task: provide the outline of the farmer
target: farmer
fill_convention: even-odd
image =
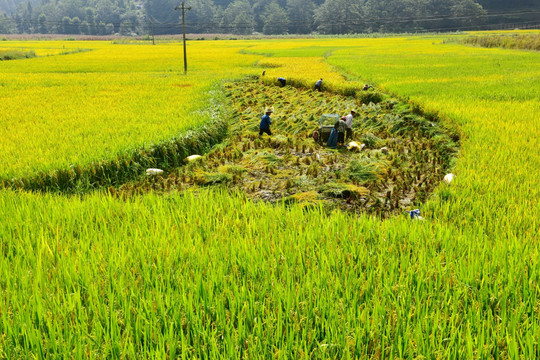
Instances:
[[[352,122],[356,112],[355,110],[351,110],[350,114],[346,116],[345,120],[346,126],[346,138],[347,140],[352,139],[353,134],[352,127]]]
[[[278,81],[281,85],[281,87],[284,87],[286,84],[286,79],[282,77],[278,77],[277,79]]]
[[[322,78],[316,82],[314,87],[314,91],[318,91],[321,92],[322,90],[322,84],[323,80]]]
[[[335,123],[334,128],[337,133],[337,146],[339,147],[344,145],[344,141],[346,129],[346,122],[342,119],[341,118]]]
[[[270,119],[270,115],[273,111],[269,108],[266,108],[265,113],[266,114],[261,117],[259,136],[260,136],[264,133],[268,134],[270,137],[272,134],[270,128],[271,123],[272,123]]]

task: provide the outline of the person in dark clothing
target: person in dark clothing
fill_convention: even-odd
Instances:
[[[321,92],[322,90],[322,84],[323,80],[322,78],[316,82],[314,88],[315,91],[317,91]]]
[[[268,107],[265,111],[265,116],[264,114],[261,118],[259,136],[262,136],[264,132],[270,136],[272,135],[270,128],[270,126],[272,123],[270,119],[270,115],[273,111],[269,108]]]
[[[373,86],[368,84],[365,84],[362,90],[365,91],[369,90],[367,89],[373,88]]]
[[[344,120],[340,118],[336,123],[335,122],[334,128],[337,132],[337,146],[339,147],[344,145],[344,141],[346,129],[346,124]]]
[[[286,85],[286,79],[281,77],[279,77],[277,78],[278,82],[282,85],[280,86],[283,87]]]

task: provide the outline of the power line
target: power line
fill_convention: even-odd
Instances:
[[[362,26],[391,24],[400,23],[416,23],[455,20],[473,20],[496,16],[500,17],[504,16],[540,14],[540,10],[527,12],[521,11],[505,12],[463,16],[446,15],[442,16],[408,17],[361,19],[355,19],[351,21],[346,21],[343,25],[349,28]],[[144,21],[136,22],[125,21],[105,23],[101,21],[98,23],[90,24],[82,20],[78,24],[68,23],[64,21],[52,20],[39,21],[39,19],[22,19],[23,25],[28,25],[32,27],[38,27],[42,25],[71,28],[78,25],[79,27],[82,25],[94,28],[100,28],[113,26],[114,28],[127,27],[147,27],[152,26],[161,31],[179,30],[179,23],[157,23],[153,21],[149,22]],[[236,30],[246,30],[253,29],[255,25],[254,22],[240,22],[232,24],[224,24],[220,22],[197,22],[184,22],[187,27],[197,27],[209,29],[217,31]],[[315,21],[304,21],[291,23],[284,20],[271,23],[276,27],[281,26],[305,26],[326,25]],[[427,27],[424,31],[458,30],[461,29],[496,26],[498,24],[484,24],[486,25],[468,26],[455,26],[440,28]],[[16,22],[16,19],[4,18],[0,18],[0,23],[4,22]],[[516,22],[507,23],[506,22],[498,25],[510,25]],[[337,26],[341,25],[329,24],[329,27]],[[535,21],[524,23],[529,25]]]
[[[525,15],[540,14],[540,10],[534,11],[521,11],[494,13],[456,16],[451,14],[434,16],[435,15],[420,17],[383,17],[367,18],[362,21],[354,20],[348,23],[359,24],[363,24],[367,21],[382,22],[405,22],[409,21],[414,22],[445,20],[450,20],[473,19],[500,16]],[[145,21],[135,22],[128,21],[114,22],[109,22],[99,21],[107,24],[113,24],[115,27],[123,24],[132,26],[147,25],[153,24],[157,27],[165,27],[178,26],[178,22],[160,22],[153,17],[153,21],[149,22]],[[195,21],[191,22],[187,21],[184,24],[193,26],[198,25],[213,26],[230,27],[238,25],[250,25],[250,23],[244,22],[240,22],[233,25],[224,25],[220,22],[206,22]],[[61,25],[65,23],[61,20],[45,20],[43,23]],[[36,23],[40,23],[38,19],[23,19],[24,22]],[[312,23],[312,21],[295,21],[295,24],[299,24],[304,25]],[[288,21],[275,21],[272,23],[283,24],[288,24]],[[11,18],[0,19],[0,21],[16,21],[15,19]],[[81,24],[87,20],[81,20]],[[100,24],[95,24],[96,26]]]

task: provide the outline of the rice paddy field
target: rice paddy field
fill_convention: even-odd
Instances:
[[[204,41],[188,41],[189,72],[184,76],[181,45],[66,41],[2,41],[2,49],[34,50],[36,58],[0,62],[0,181],[0,359],[49,358],[274,359],[530,359],[540,357],[539,177],[540,113],[540,53],[533,51],[472,47],[453,41],[453,35],[413,37]],[[299,89],[298,108],[309,107],[310,96],[318,107],[346,114],[351,106],[365,106],[371,96],[359,89],[366,83],[376,86],[368,94],[380,94],[409,106],[410,112],[449,130],[459,149],[444,168],[436,167],[431,193],[384,218],[373,213],[299,202],[257,200],[241,189],[224,186],[186,186],[181,180],[161,186],[175,174],[191,177],[182,159],[196,151],[210,151],[204,162],[226,153],[217,142],[239,147],[235,157],[241,158],[257,140],[257,126],[265,106],[273,106],[275,136],[267,140],[270,147],[295,129],[284,124],[293,110],[290,102],[264,104],[254,101],[251,109],[236,107],[246,77],[259,84],[245,86],[246,102],[275,92],[278,75]],[[392,157],[414,148],[429,156],[429,148],[386,142]],[[156,181],[144,178],[145,167],[165,168],[167,175]],[[318,79],[323,77],[328,100],[308,91]],[[420,208],[424,220],[412,220],[404,211]],[[359,141],[366,119],[354,119]],[[446,170],[456,174],[450,185],[441,180]],[[302,128],[306,148],[316,148]],[[125,188],[145,190],[123,192]]]

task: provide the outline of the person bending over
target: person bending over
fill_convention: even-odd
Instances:
[[[261,117],[259,136],[262,136],[264,132],[270,136],[272,135],[270,128],[270,126],[272,123],[270,117],[271,112],[272,114],[272,109],[268,108],[265,110],[265,114]]]

